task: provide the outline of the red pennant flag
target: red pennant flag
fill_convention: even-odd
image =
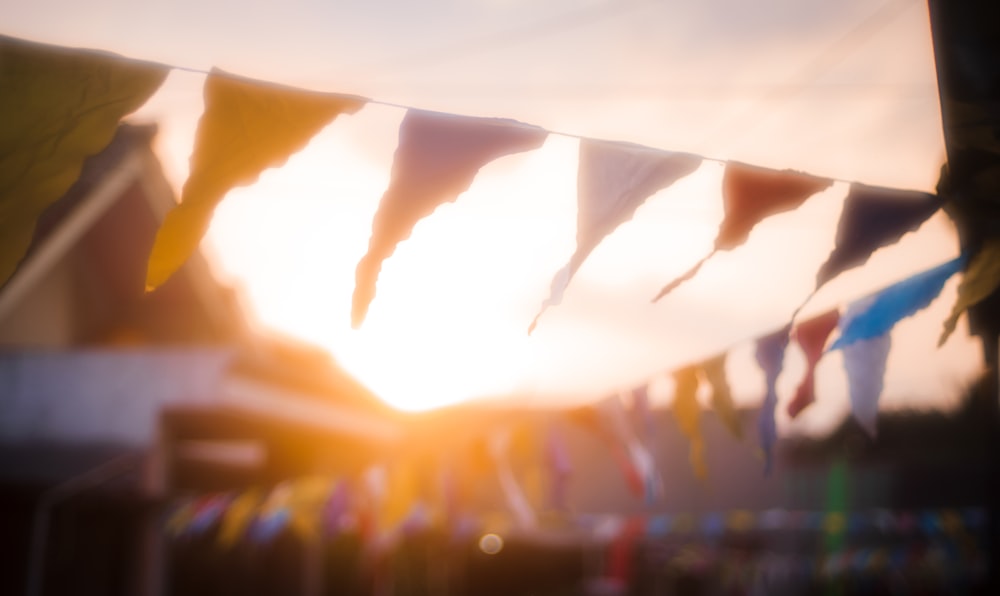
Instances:
[[[769,216],[794,209],[810,197],[832,185],[832,179],[821,178],[790,170],[774,170],[728,161],[723,179],[724,218],[720,226],[713,251],[707,255],[686,272],[662,288],[653,301],[657,301],[694,276],[705,262],[718,250],[730,250],[744,243],[755,225]]]
[[[823,349],[829,336],[837,326],[840,319],[839,311],[834,309],[798,325],[795,331],[795,338],[804,352],[807,364],[805,375],[797,389],[794,397],[787,406],[787,413],[793,419],[803,410],[815,401],[815,369],[823,354]]]
[[[735,162],[728,162],[723,179],[723,190],[725,217],[721,225],[715,244],[717,250],[730,250],[744,243],[755,225],[769,216],[795,209],[811,196],[831,186],[834,181],[789,170],[776,171]]]

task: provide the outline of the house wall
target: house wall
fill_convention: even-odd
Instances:
[[[66,258],[57,263],[38,283],[27,296],[16,305],[7,316],[0,320],[0,349],[63,348],[69,347],[75,339],[75,318],[77,310],[74,288],[74,271],[70,259]]]
[[[217,397],[217,388],[231,356],[225,350],[98,350],[61,353],[44,352],[0,354],[0,386],[3,390],[0,406],[0,442],[110,443],[138,447],[150,445],[154,441],[160,413],[165,406],[183,404],[208,404]]]

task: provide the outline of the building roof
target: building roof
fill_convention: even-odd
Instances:
[[[217,280],[202,254],[195,254],[174,277],[155,292],[146,294],[144,283],[146,264],[159,223],[177,201],[153,150],[156,126],[125,124],[104,151],[88,159],[76,184],[42,215],[29,250],[12,277],[0,289],[0,368],[11,373],[0,382],[20,382],[7,396],[22,395],[40,403],[5,408],[9,417],[17,412],[50,412],[69,397],[44,378],[47,370],[83,377],[97,407],[110,407],[109,396],[125,399],[116,379],[131,379],[132,400],[150,399],[153,406],[141,426],[146,434],[118,443],[132,450],[141,444],[159,413],[173,411],[172,420],[184,422],[177,428],[201,440],[213,438],[192,420],[211,411],[254,426],[269,420],[321,436],[336,436],[367,445],[394,441],[398,414],[339,366],[331,356],[315,346],[255,328],[237,294]],[[138,381],[145,371],[180,354],[226,354],[222,375],[194,397],[183,383],[175,383],[177,396],[170,398],[170,375],[160,375],[155,395],[145,396]],[[82,440],[45,425],[45,419],[18,440],[50,442]],[[100,437],[101,423],[93,421],[85,442],[91,444],[116,443],[114,436]],[[89,375],[82,368],[96,364],[103,370],[122,374]],[[63,378],[62,387],[74,385]]]

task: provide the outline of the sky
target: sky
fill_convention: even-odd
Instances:
[[[751,340],[781,326],[811,289],[816,270],[832,246],[840,207],[849,181],[933,192],[944,151],[926,4],[915,0],[775,0],[770,2],[641,0],[406,0],[269,2],[186,0],[168,2],[0,0],[0,33],[37,41],[105,50],[180,67],[134,119],[159,123],[157,149],[175,189],[183,184],[201,104],[202,73],[214,66],[248,77],[315,90],[363,95],[379,102],[335,121],[283,167],[267,171],[255,185],[233,190],[217,212],[203,248],[220,277],[240,290],[260,325],[322,345],[347,369],[392,404],[415,410],[470,399],[498,398],[538,405],[579,403],[652,382],[654,400],[669,400],[671,369],[732,349],[728,367],[738,401],[753,405],[763,397],[763,379],[753,363]],[[385,189],[404,107],[519,120],[554,132],[539,150],[502,158],[484,168],[469,191],[422,222],[383,267],[376,297],[362,330],[350,329],[350,302],[356,264],[366,249],[372,216]],[[578,137],[625,141],[710,157],[697,172],[651,198],[592,254],[571,283],[562,305],[547,310],[530,338],[526,332],[555,274],[574,250]],[[711,259],[699,276],[656,304],[649,304],[657,289],[709,251],[722,213],[720,160],[729,159],[834,178],[839,181],[794,212],[772,217],[756,228],[745,246]],[[952,280],[934,305],[895,329],[883,404],[886,408],[948,406],[978,370],[981,357],[964,326],[942,350],[935,347],[940,326],[952,304],[957,280]],[[849,302],[957,255],[957,242],[951,224],[940,214],[901,242],[823,288],[802,314],[806,317]],[[794,421],[778,417],[785,433],[827,430],[847,412],[846,384],[839,355],[831,353],[819,366],[817,404]],[[801,372],[801,355],[790,349],[778,392],[788,400]]]

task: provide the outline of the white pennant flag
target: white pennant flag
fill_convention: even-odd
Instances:
[[[883,388],[888,355],[891,345],[891,335],[887,333],[880,336],[854,343],[842,348],[845,369],[848,379],[852,414],[862,427],[871,437],[875,437],[879,401]],[[854,318],[868,309],[875,296],[852,304],[843,318],[840,326],[841,330],[846,329]]]
[[[555,276],[552,282],[549,298],[545,300],[529,329],[529,333],[534,329],[538,319],[547,307],[560,304],[564,293],[571,279],[585,259],[598,244],[621,224],[630,219],[638,207],[650,196],[696,170],[701,162],[701,158],[691,154],[668,152],[631,144],[588,139],[581,139],[579,148],[577,248],[570,260]]]
[[[527,498],[516,479],[507,456],[510,440],[510,431],[504,428],[493,431],[488,440],[488,447],[489,453],[496,467],[499,483],[511,513],[521,528],[533,528],[537,522],[536,515]]]

